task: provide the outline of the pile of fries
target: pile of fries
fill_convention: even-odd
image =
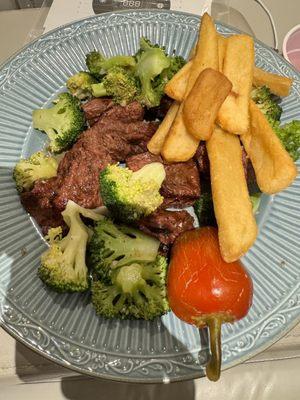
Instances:
[[[148,150],[154,154],[161,154],[167,162],[183,162],[192,158],[195,154],[200,142],[205,140],[210,163],[211,183],[215,213],[219,231],[219,239],[222,256],[226,262],[232,262],[241,257],[253,244],[257,235],[257,227],[253,213],[242,162],[242,144],[251,160],[255,172],[258,186],[263,193],[274,194],[289,186],[297,176],[297,169],[293,161],[284,148],[264,115],[250,98],[252,86],[268,86],[274,94],[283,97],[288,95],[292,84],[291,79],[266,72],[256,67],[254,63],[255,56],[253,38],[243,34],[233,35],[226,38],[217,33],[213,20],[208,14],[203,14],[198,41],[191,60],[180,70],[166,86],[165,93],[175,101],[158,130],[148,144]]]

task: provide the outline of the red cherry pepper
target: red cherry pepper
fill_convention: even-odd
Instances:
[[[240,262],[227,263],[222,259],[219,247],[217,228],[207,227],[184,232],[173,245],[168,277],[168,296],[171,309],[183,321],[201,328],[208,326],[210,333],[210,341],[211,357],[206,368],[207,377],[214,381],[219,380],[221,367],[221,329],[222,323],[236,321],[246,316],[252,303],[253,291],[253,286],[251,278]]]

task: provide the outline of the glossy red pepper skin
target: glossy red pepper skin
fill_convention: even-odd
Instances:
[[[215,336],[213,344],[211,341],[211,347],[216,349],[216,341],[220,341],[221,323],[226,322],[233,322],[246,316],[252,303],[253,293],[253,286],[251,278],[240,262],[227,263],[222,259],[219,247],[217,228],[207,227],[182,233],[173,246],[168,276],[168,296],[171,309],[178,317],[188,323],[193,324],[200,328],[207,325],[211,330],[211,336]],[[213,380],[219,379],[216,374]]]

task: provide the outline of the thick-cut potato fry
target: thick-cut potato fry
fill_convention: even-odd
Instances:
[[[279,192],[289,186],[294,180],[297,175],[297,170],[296,166],[274,131],[263,114],[253,101],[250,102],[250,128],[248,132],[240,137],[252,164],[255,172],[257,183],[261,191],[265,193],[271,194]]]
[[[227,39],[227,45],[223,68],[223,72],[232,83],[233,85],[232,93],[225,100],[219,112],[218,121],[221,127],[225,130],[231,133],[238,134],[246,133],[249,127],[249,100],[253,79],[254,53],[254,43],[252,37],[245,35],[233,35]]]
[[[190,90],[194,85],[201,71],[206,68],[212,68],[218,71],[218,50],[217,33],[212,18],[206,13],[202,16],[198,42],[196,48],[196,52],[191,66],[187,89],[185,95],[186,98]],[[193,157],[198,147],[199,141],[192,136],[188,131],[183,120],[183,105],[181,105],[167,137],[162,150],[162,154],[165,159],[170,162],[175,162],[186,161]]]
[[[210,68],[207,68],[201,72],[196,82],[184,103],[183,110],[183,118],[189,133],[199,140],[208,140],[212,134],[219,109],[230,92],[232,88],[231,82],[221,73]]]
[[[150,140],[147,145],[148,150],[153,154],[159,155],[160,154],[164,144],[166,138],[175,118],[179,108],[179,104],[175,102],[174,102],[168,111],[164,119],[161,123],[157,130]]]
[[[265,71],[255,66],[254,65],[253,76],[253,85],[257,87],[262,86],[266,86],[270,88],[271,92],[281,97],[285,97],[289,95],[293,83],[292,79]],[[193,60],[191,60],[168,82],[165,88],[165,93],[174,100],[183,101],[186,90],[190,72],[192,66]],[[224,57],[227,44],[227,39],[218,34],[218,43],[219,65],[219,71],[222,72],[221,65],[223,68]]]
[[[238,136],[225,132],[221,128],[216,127],[210,139],[207,143],[207,148],[210,164],[211,183],[214,207],[218,227],[220,247],[223,259],[227,262],[232,262],[240,258],[251,247],[255,240],[257,235],[257,228],[248,191],[242,160],[242,150]]]
[[[188,63],[184,65],[184,67],[180,69],[166,85],[164,91],[168,96],[175,100],[179,102],[181,102],[184,100],[185,94],[187,87],[190,72],[192,64],[192,61],[189,61]]]
[[[183,104],[181,104],[171,128],[163,146],[161,154],[166,161],[173,162],[183,162],[188,160],[192,158],[196,152],[200,141],[196,139],[188,132],[183,120],[182,110],[183,108]]]
[[[219,71],[222,72],[223,72],[223,67],[225,56],[227,44],[227,42],[226,38],[219,34],[218,33],[217,39],[218,37],[218,51],[219,67]]]
[[[292,79],[275,74],[268,72],[254,66],[253,79],[253,85],[257,87],[262,86],[267,86],[271,92],[281,97],[284,97],[289,95],[291,87],[293,82]]]
[[[214,23],[211,17],[206,13],[201,17],[201,24],[199,34],[199,38],[197,43],[196,50],[190,70],[190,73],[186,92],[184,97],[188,97],[187,96],[193,87],[199,75],[203,70],[207,68],[211,68],[217,70],[219,65],[218,50],[218,45],[217,34]]]
[[[166,85],[164,91],[168,96],[175,100],[179,102],[183,102],[187,88],[187,86],[191,69],[193,61],[191,60],[173,76],[173,77]]]

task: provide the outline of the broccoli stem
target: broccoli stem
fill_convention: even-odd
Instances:
[[[101,82],[102,83],[93,84],[91,87],[92,91],[92,95],[95,97],[102,97],[107,96],[107,90],[105,88],[103,83]]]
[[[117,66],[120,67],[135,67],[136,64],[134,58],[131,56],[126,56],[120,55],[118,56],[114,56],[105,60],[102,65],[102,68],[107,71],[108,70],[112,68]]]

